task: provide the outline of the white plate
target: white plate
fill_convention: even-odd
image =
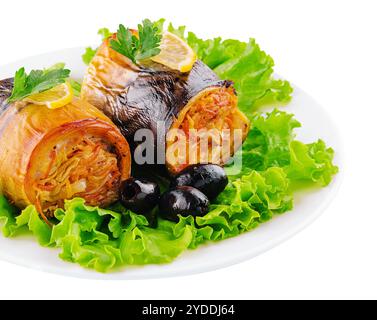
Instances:
[[[232,265],[250,259],[263,252],[281,243],[294,235],[314,221],[325,209],[334,197],[341,183],[342,177],[341,171],[328,188],[309,190],[296,195],[294,210],[283,215],[276,217],[271,221],[262,225],[254,231],[217,243],[205,245],[194,251],[187,251],[173,263],[164,265],[126,268],[122,272],[103,274],[84,269],[77,265],[61,261],[58,257],[59,249],[42,249],[32,237],[27,237],[7,239],[0,235],[0,259],[20,265],[48,272],[83,278],[109,279],[113,280],[126,279],[139,279],[169,277],[205,272]],[[321,138],[325,140],[327,144],[335,149],[336,155],[335,162],[342,169],[342,145],[337,131],[323,108],[307,94],[298,88],[295,88],[293,100],[284,110],[295,114],[296,118],[303,124],[303,128],[297,130],[299,139],[305,142],[311,142]],[[84,48],[73,48],[29,58],[4,66],[0,68],[0,79],[11,77],[18,68],[24,66],[28,69],[43,68],[58,62],[65,62],[68,68],[73,70],[72,77],[82,78],[85,68],[80,56],[84,52]]]

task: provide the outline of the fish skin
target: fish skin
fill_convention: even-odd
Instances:
[[[13,88],[13,78],[9,78],[9,79],[0,80],[0,115],[5,111],[8,109],[9,105],[6,101],[11,95]]]
[[[197,95],[202,91],[210,87],[216,86],[220,87],[226,85],[225,81],[221,81],[213,72],[210,68],[200,61],[197,61],[189,74],[181,74],[177,72],[167,71],[152,71],[144,70],[140,72],[136,80],[128,86],[127,90],[119,95],[117,100],[120,111],[115,118],[113,109],[109,114],[127,137],[133,136],[136,131],[141,128],[149,128],[156,134],[157,124],[160,121],[164,122],[166,134],[170,128],[175,118],[177,118],[180,112],[187,104],[189,100]]]
[[[204,90],[211,87],[229,87],[233,86],[233,82],[219,79],[217,75],[206,65],[202,61],[198,60],[189,73],[185,74],[165,68],[146,68],[128,71],[137,76],[132,76],[125,86],[126,88],[120,92],[113,94],[109,101],[99,106],[89,97],[83,97],[101,109],[105,114],[111,118],[131,144],[134,140],[134,134],[141,128],[147,128],[152,130],[155,138],[155,143],[164,143],[165,136],[174,121],[190,100]],[[157,135],[157,125],[160,121],[164,123],[164,133]],[[156,140],[160,137],[161,141]]]

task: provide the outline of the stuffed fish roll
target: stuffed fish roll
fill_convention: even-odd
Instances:
[[[71,199],[75,197],[83,197],[88,205],[105,207],[118,200],[120,184],[130,176],[130,167],[131,157],[128,143],[115,125],[99,110],[85,101],[76,99],[64,106],[56,109],[50,109],[44,106],[22,101],[8,103],[6,99],[10,96],[13,86],[13,79],[0,81],[0,184],[2,193],[14,204],[21,209],[33,203],[44,218],[52,216],[55,209],[63,207],[65,199]]]

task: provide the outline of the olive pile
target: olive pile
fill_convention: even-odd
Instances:
[[[200,191],[192,187],[186,186],[180,186],[172,189],[163,194],[159,203],[160,215],[162,218],[176,222],[180,221],[179,220],[179,215],[186,217],[191,215],[194,216],[203,216],[209,212],[209,207],[210,203],[208,197]]]
[[[161,218],[176,222],[179,221],[179,215],[185,217],[190,216],[203,216],[209,212],[210,201],[212,201],[224,190],[228,183],[228,178],[223,168],[219,166],[210,164],[206,165],[196,165],[188,167],[172,179],[169,190],[161,195],[159,186],[155,183],[144,179],[137,179],[133,178],[129,179],[122,184],[121,191],[121,201],[125,207],[138,214],[142,214],[151,217],[151,213],[158,205]]]

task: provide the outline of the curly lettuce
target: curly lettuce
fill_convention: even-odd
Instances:
[[[252,124],[252,128],[240,151],[235,155],[242,158],[243,165],[241,173],[237,176],[231,178],[238,178],[254,170],[263,171],[273,167],[277,167],[282,168],[287,175],[290,181],[308,181],[325,186],[331,182],[332,178],[338,171],[338,167],[333,164],[334,152],[333,148],[328,148],[322,139],[310,144],[305,144],[295,139],[295,129],[301,127],[301,124],[290,114],[276,109],[269,113],[256,113],[251,118]]]
[[[280,168],[270,168],[263,172],[252,171],[250,174],[245,175],[241,178],[231,182],[211,207],[210,212],[206,215],[195,219],[192,217],[181,217],[179,222],[176,226],[174,232],[178,236],[182,228],[189,226],[192,228],[193,238],[189,248],[193,249],[208,241],[218,241],[233,237],[256,228],[261,224],[273,218],[274,215],[286,212],[293,208],[293,195],[289,188],[289,180],[284,171]]]
[[[93,59],[97,52],[98,48],[87,47],[85,50],[85,52],[82,56],[82,58],[83,62],[87,65],[89,65],[92,59]],[[102,28],[98,30],[97,34],[100,36],[101,36],[102,40],[103,41],[112,35],[111,31],[107,28]]]
[[[248,114],[257,106],[263,104],[278,104],[290,102],[293,89],[288,81],[274,78],[274,61],[271,56],[264,52],[256,42],[255,39],[251,39],[247,42],[231,39],[224,40],[220,37],[212,39],[203,40],[198,37],[192,32],[186,33],[186,26],[181,26],[175,29],[171,23],[167,29],[173,33],[184,39],[197,54],[199,59],[209,66],[222,79],[228,79],[234,81],[239,97],[239,106],[241,110]]]
[[[136,265],[155,264],[171,262],[184,251],[187,250],[192,241],[193,233],[189,226],[182,229],[179,235],[173,234],[174,224],[167,221],[160,221],[158,229],[148,227],[148,221],[144,216],[135,214],[118,205],[109,210],[86,206],[84,200],[80,198],[66,201],[64,210],[59,208],[55,213],[57,223],[50,228],[40,217],[34,206],[30,206],[15,217],[16,209],[9,204],[5,197],[0,197],[0,220],[4,236],[9,237],[16,237],[21,229],[28,230],[36,237],[41,246],[48,247],[56,247],[61,249],[60,258],[65,261],[79,264],[83,267],[93,269],[99,272],[107,272],[125,265]]]
[[[39,216],[35,208],[31,205],[14,218],[14,208],[8,204],[5,198],[1,197],[0,221],[6,221],[4,236],[12,237],[17,235],[17,230],[26,227],[37,239],[42,246],[49,247],[56,247],[61,249],[60,258],[68,262],[77,263],[83,267],[93,269],[100,272],[108,272],[124,266],[169,263],[188,249],[193,249],[208,241],[219,241],[253,229],[261,223],[271,219],[273,215],[289,210],[292,206],[292,198],[288,190],[288,180],[282,170],[278,168],[272,168],[263,173],[254,172],[230,184],[206,216],[194,219],[193,217],[181,218],[179,223],[159,220],[157,228],[149,228],[147,219],[143,216],[135,214],[118,205],[109,210],[102,209],[85,205],[84,200],[79,198],[67,201],[64,210],[58,209],[55,213],[57,223],[50,228]]]
[[[290,164],[284,168],[290,180],[302,181],[303,180],[319,183],[323,186],[329,185],[334,175],[339,171],[338,167],[333,164],[334,152],[333,148],[328,148],[323,140],[317,140],[319,141],[309,144],[305,144],[299,141],[292,141],[290,144]]]

